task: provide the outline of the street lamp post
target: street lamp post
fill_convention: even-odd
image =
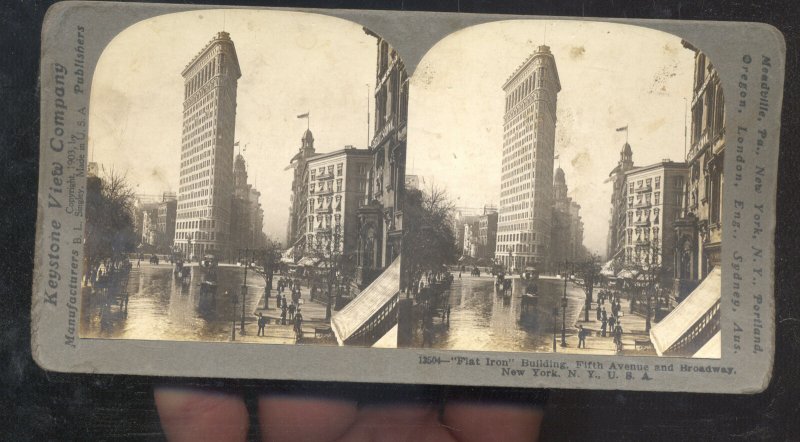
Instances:
[[[569,264],[565,259],[564,268],[564,288],[562,302],[562,319],[561,342],[560,346],[565,347],[567,346],[566,339],[566,319],[567,297],[566,298],[567,290],[567,285],[569,276],[569,272],[568,268]]]
[[[238,299],[239,298],[235,295],[234,294],[231,298],[232,303],[233,307],[232,312],[232,322],[231,337],[231,341],[235,341],[236,323],[236,306]],[[225,297],[230,296],[228,291],[226,289],[225,293]]]
[[[554,307],[553,310],[553,353],[557,352],[557,323],[558,311],[558,307]]]
[[[265,290],[264,296],[265,300],[264,309],[269,309],[269,298],[271,295],[273,272],[274,256],[272,251],[268,248],[264,254],[265,259],[264,263],[265,281]]]
[[[591,309],[591,305],[593,298],[593,291],[595,275],[595,271],[594,258],[587,262],[584,277],[585,292],[584,321],[587,322],[589,321],[589,313]]]
[[[242,301],[242,308],[240,326],[240,335],[245,335],[245,315],[247,287],[247,280],[248,268],[250,265],[250,249],[244,249],[244,281],[241,287]],[[241,249],[240,251],[240,257],[241,255]]]

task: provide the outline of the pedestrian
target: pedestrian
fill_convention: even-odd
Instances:
[[[294,302],[289,305],[288,310],[289,316],[289,320],[293,320],[294,318],[296,307],[295,303]]]
[[[603,316],[602,320],[601,331],[601,335],[602,337],[606,337],[607,328],[607,324],[608,322],[605,316]]]
[[[601,308],[599,303],[597,306],[596,313],[596,317],[597,321],[600,321],[601,319]]]
[[[288,309],[284,301],[281,311],[281,325],[286,325],[287,313]]]
[[[622,342],[622,338],[623,330],[620,324],[618,322],[614,329],[614,338],[618,352],[622,350],[623,346]]]
[[[459,271],[458,276],[459,279],[461,279],[461,275],[462,277],[461,272],[462,271]]]
[[[302,314],[299,309],[298,310],[294,316],[293,322],[294,326],[294,330],[296,334],[297,338],[302,338],[303,334],[302,329],[302,324],[303,318]]]
[[[614,326],[616,322],[616,317],[612,315],[608,320],[609,329],[614,330]]]
[[[258,312],[258,329],[257,336],[263,336],[265,335],[265,331],[266,319],[261,312]]]
[[[583,327],[582,325],[579,325],[578,340],[578,348],[584,348],[586,347],[585,343],[586,333],[587,332]]]
[[[432,343],[433,334],[432,325],[428,321],[425,321],[423,328],[423,339],[422,348],[429,347],[433,344]]]

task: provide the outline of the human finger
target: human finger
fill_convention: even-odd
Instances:
[[[442,416],[442,423],[447,427],[454,438],[460,442],[485,441],[521,442],[538,440],[543,413],[540,407],[517,404],[491,403],[484,403],[468,401],[453,401],[447,403]]]
[[[247,435],[249,422],[247,410],[243,398],[237,395],[228,393],[180,387],[157,387],[155,391],[155,400],[162,426],[168,440],[177,442],[188,441],[244,441]]]
[[[355,400],[324,397],[309,397],[279,394],[261,396],[259,400],[259,418],[262,440],[267,441],[299,440],[311,442],[321,442],[338,440],[348,430],[356,419],[358,412],[357,404]]]

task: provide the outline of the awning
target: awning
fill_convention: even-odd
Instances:
[[[721,359],[721,331],[718,331],[711,339],[692,356],[692,358],[717,359]]]
[[[613,268],[613,259],[607,262],[601,267],[600,274],[604,276],[611,277],[615,276]]]
[[[617,274],[617,278],[628,279],[634,279],[638,276],[639,272],[636,270],[623,269]]]
[[[282,252],[280,261],[283,263],[290,264],[294,264],[294,247],[291,247]]]
[[[331,325],[338,342],[341,345],[356,332],[399,293],[400,269],[400,255],[373,282],[341,310],[334,314],[331,321]]]
[[[697,287],[671,312],[650,330],[650,337],[657,354],[661,356],[713,308],[721,300],[721,270],[716,266]]]
[[[314,266],[320,260],[313,258],[315,257],[304,257],[297,262],[297,265],[302,266]]]

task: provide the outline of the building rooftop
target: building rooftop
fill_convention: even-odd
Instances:
[[[550,50],[550,47],[546,45],[539,45],[534,52],[531,53],[515,70],[506,80],[501,88],[506,89],[511,82],[532,62],[537,58],[543,57],[547,57],[552,59],[555,66],[554,57]],[[557,70],[554,69],[554,72],[559,91],[561,87]]]

